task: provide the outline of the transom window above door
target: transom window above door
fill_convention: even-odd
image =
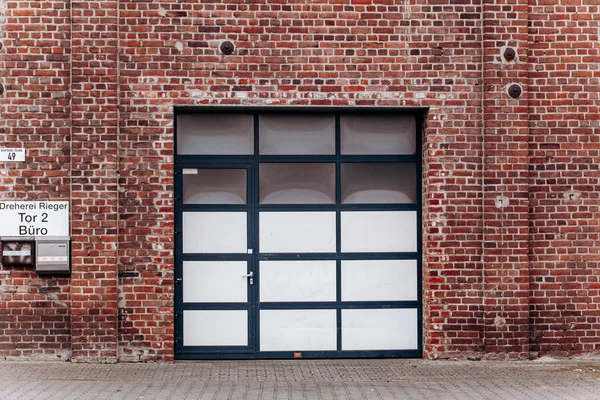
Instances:
[[[250,158],[259,164],[256,172],[258,183],[258,204],[270,205],[287,204],[416,204],[417,200],[417,163],[416,119],[414,115],[301,113],[240,113],[179,114],[177,118],[177,156],[205,156],[221,160]],[[232,169],[209,171],[205,170],[194,173],[184,170],[183,188],[184,204],[246,204],[245,171]]]
[[[179,114],[177,118],[177,155],[184,155],[375,155],[414,155],[417,149],[416,136],[416,118],[412,115],[298,114],[250,114],[204,113],[202,114]]]

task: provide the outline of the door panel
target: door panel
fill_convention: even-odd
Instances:
[[[248,297],[248,282],[245,276],[248,272],[248,261],[183,261],[183,302],[189,303],[247,302]]]
[[[260,302],[305,302],[336,301],[336,262],[332,260],[319,261],[263,261],[259,262],[260,276]]]
[[[260,242],[259,248],[261,253],[330,253],[336,251],[336,212],[259,212]]]
[[[248,346],[248,310],[184,310],[183,315],[183,346]]]
[[[209,254],[228,253],[247,254],[248,250],[248,241],[247,234],[248,230],[247,221],[248,216],[246,212],[237,212],[230,211],[226,212],[183,212],[183,253],[202,253]]]
[[[342,350],[409,350],[418,348],[418,326],[417,309],[347,309],[342,311]]]
[[[341,264],[342,268],[342,301],[416,301],[418,297],[417,289],[418,285],[417,268],[417,260],[343,260]]]
[[[187,168],[183,170],[183,204],[247,204],[247,176],[245,169],[207,169]]]
[[[354,211],[341,213],[341,252],[417,252],[417,213],[412,211]]]
[[[337,335],[336,310],[260,310],[260,351],[335,351],[337,347]]]

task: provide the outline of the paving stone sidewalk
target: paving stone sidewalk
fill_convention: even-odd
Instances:
[[[235,400],[269,399],[304,400],[329,399],[341,400],[352,399],[503,399],[600,399],[600,359],[576,360],[503,362],[481,361],[372,360],[329,360],[249,361],[205,361],[168,364],[83,364],[48,362],[0,362],[0,400],[26,399],[88,400],[95,399],[192,399]]]

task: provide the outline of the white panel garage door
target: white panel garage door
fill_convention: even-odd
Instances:
[[[422,349],[421,329],[420,148],[420,114],[376,110],[364,111],[271,113],[259,110],[237,113],[211,109],[210,113],[181,112],[177,114],[176,197],[176,359],[243,358],[420,357]]]

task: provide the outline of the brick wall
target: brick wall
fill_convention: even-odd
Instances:
[[[4,94],[0,96],[0,145],[4,147],[26,147],[27,161],[0,164],[0,197],[4,200],[68,200],[70,195],[70,73],[70,55],[69,0],[52,0],[41,2],[10,1],[2,0],[0,4],[0,82],[4,87]],[[0,275],[0,356],[13,358],[68,359],[70,352],[70,278],[38,277],[30,268],[2,268],[9,271],[11,275]]]
[[[600,183],[600,80],[600,3],[585,1],[534,1],[530,7],[530,22],[529,39],[531,52],[529,72],[530,100],[529,104],[530,136],[530,259],[530,335],[531,351],[535,354],[566,355],[600,351]]]
[[[528,236],[528,89],[527,85],[528,63],[528,0],[505,0],[486,3],[483,10],[484,90],[483,108],[484,131],[483,187],[484,191],[483,289],[484,317],[483,350],[495,357],[523,358],[528,356],[529,294]],[[519,85],[523,93],[515,99],[507,94],[511,85]],[[504,51],[508,46],[518,54],[514,60],[508,61],[504,56]]]
[[[0,142],[28,148],[28,162],[3,164],[0,168],[0,199],[70,199],[72,208],[73,270],[71,279],[39,278],[29,270],[2,267],[11,275],[0,275],[0,356],[15,358],[71,357],[78,360],[127,361],[172,360],[173,349],[173,106],[201,105],[429,107],[423,139],[424,347],[426,357],[480,356],[509,358],[597,351],[600,345],[598,243],[598,166],[599,159],[598,110],[598,7],[579,2],[505,0],[501,2],[464,1],[447,4],[436,1],[376,0],[285,2],[106,0],[90,2],[0,0],[0,80],[6,91],[0,98]],[[518,82],[525,92],[517,100],[507,96],[507,86]],[[232,55],[222,55],[218,48],[223,40],[231,40],[237,48]],[[517,49],[517,60],[508,63],[500,56],[506,45]],[[506,206],[497,207],[497,198],[507,198]]]

